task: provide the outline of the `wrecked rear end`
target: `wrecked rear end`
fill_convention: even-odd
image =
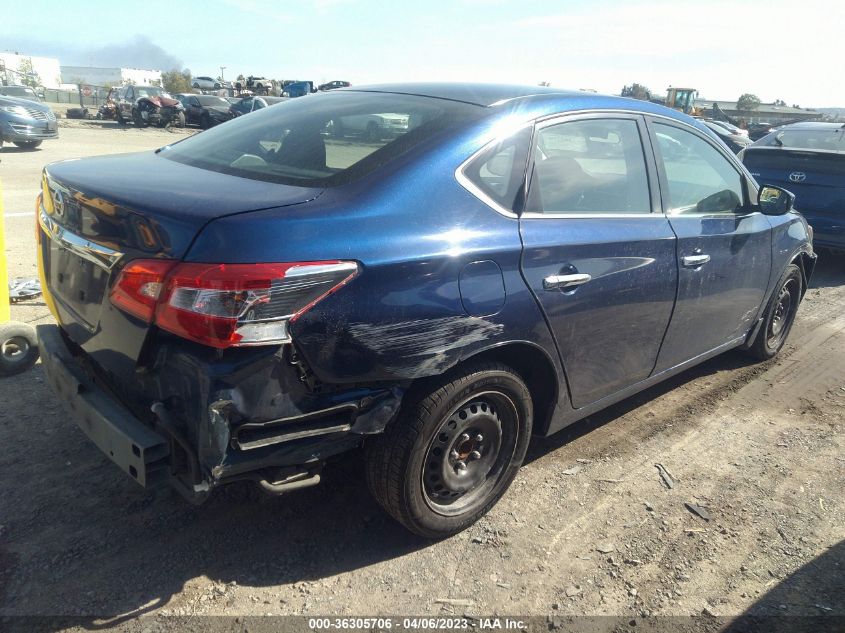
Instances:
[[[317,482],[325,459],[359,445],[365,435],[381,432],[394,417],[415,370],[394,371],[369,364],[355,327],[344,327],[343,320],[360,321],[374,308],[358,289],[373,254],[356,253],[355,219],[369,212],[364,201],[349,201],[373,191],[373,174],[386,163],[406,157],[413,141],[398,146],[344,138],[326,143],[328,122],[315,117],[313,104],[297,128],[295,110],[284,126],[273,125],[273,108],[156,152],[58,163],[45,169],[39,209],[39,260],[45,296],[58,325],[39,327],[45,373],[53,387],[73,410],[82,429],[123,470],[144,486],[168,480],[190,499],[200,502],[214,486],[246,478],[275,493]],[[418,108],[421,143],[454,121],[436,120],[437,108]],[[368,219],[367,233],[382,222],[378,217]],[[390,111],[404,104],[405,97],[397,97]]]

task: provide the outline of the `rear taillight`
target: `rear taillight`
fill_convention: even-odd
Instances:
[[[218,348],[281,343],[290,341],[288,325],[319,301],[345,284],[358,274],[356,262],[331,261],[267,264],[210,264],[182,263],[157,269],[163,260],[138,260],[129,264],[121,274],[112,292],[112,301],[116,306],[149,322],[153,321],[162,329],[196,342]]]
[[[124,311],[148,322],[152,321],[155,313],[157,302],[161,294],[167,273],[176,266],[176,262],[165,260],[135,260],[127,265],[123,270],[111,291],[110,298],[113,304]]]

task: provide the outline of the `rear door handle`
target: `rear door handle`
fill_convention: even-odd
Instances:
[[[577,274],[555,275],[546,276],[543,280],[543,288],[546,290],[557,290],[576,287],[589,282],[592,278],[590,274],[582,273]]]
[[[711,259],[710,255],[706,254],[695,254],[697,255],[684,256],[681,258],[681,262],[684,267],[691,268],[696,268],[708,263]]]

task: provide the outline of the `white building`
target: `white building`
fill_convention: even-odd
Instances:
[[[48,88],[59,88],[61,83],[61,72],[58,59],[25,55],[14,52],[0,52],[0,83],[11,85],[19,85],[24,84],[24,74],[30,72],[38,76],[34,78],[38,85]]]
[[[99,86],[112,86],[125,84],[144,85],[161,85],[161,71],[130,68],[110,68],[83,66],[71,66],[61,65],[61,80],[67,84],[76,84],[81,83]]]

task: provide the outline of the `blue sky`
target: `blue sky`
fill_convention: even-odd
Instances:
[[[140,0],[136,2],[28,0],[25,10],[6,12],[0,26],[0,50],[59,57],[62,63],[148,67],[186,66],[196,75],[218,75],[220,65],[228,79],[240,73],[324,81],[343,78],[357,84],[390,81],[497,81],[534,84],[546,80],[557,86],[618,93],[625,83],[639,82],[660,93],[669,85],[696,87],[704,98],[735,99],[743,92],[754,92],[765,101],[780,99],[806,107],[845,106],[845,87],[834,77],[842,62],[841,26],[845,21],[845,3],[832,0],[707,1],[703,2],[648,0],[580,2],[550,1],[461,0],[416,2],[364,0],[205,0]]]

